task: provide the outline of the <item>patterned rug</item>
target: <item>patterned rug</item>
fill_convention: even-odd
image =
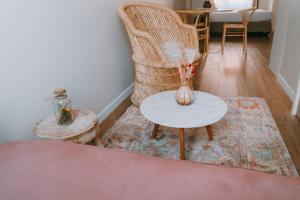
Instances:
[[[198,163],[206,163],[237,167],[277,174],[289,176],[298,176],[296,169],[269,109],[264,99],[253,97],[232,97],[223,99],[227,104],[229,109],[227,114],[223,119],[213,126],[214,138],[213,142],[208,140],[206,129],[202,128],[186,130],[186,159]],[[110,148],[116,148],[148,155],[162,157],[170,159],[179,159],[179,133],[178,129],[164,127],[160,127],[159,135],[157,139],[151,139],[149,136],[153,130],[154,124],[143,117],[138,108],[131,105],[124,114],[106,134],[104,138],[105,147]]]

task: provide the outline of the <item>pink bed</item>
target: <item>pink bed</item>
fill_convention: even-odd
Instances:
[[[211,165],[197,164],[186,161],[179,161],[167,160],[114,150],[63,142],[47,141],[37,141],[33,142],[20,142],[0,144],[0,200],[15,200],[19,199],[26,200],[70,199],[74,200],[81,199],[91,200],[95,199],[108,200],[148,200],[152,199],[173,200],[181,200],[220,199],[225,200],[240,199],[244,200],[261,199],[300,199],[300,179],[261,173],[240,169],[229,168]]]

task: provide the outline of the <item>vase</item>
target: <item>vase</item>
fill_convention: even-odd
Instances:
[[[194,99],[193,93],[189,87],[188,85],[181,85],[176,94],[176,100],[179,105],[187,106],[188,105],[192,104],[192,103]]]
[[[205,0],[204,4],[203,5],[204,8],[211,8],[212,6],[211,2],[209,1],[211,0]]]
[[[73,115],[72,110],[71,101],[68,97],[66,93],[66,90],[62,88],[61,88],[54,90],[55,97],[53,98],[53,102],[54,112],[57,122],[58,126],[59,125],[65,126],[70,124],[73,123]]]

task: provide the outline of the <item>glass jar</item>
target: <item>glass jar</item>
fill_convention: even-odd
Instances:
[[[54,112],[58,125],[68,125],[74,122],[72,110],[71,101],[68,97],[66,93],[66,90],[62,88],[59,89],[56,89],[54,92],[55,96],[53,100],[53,104]]]

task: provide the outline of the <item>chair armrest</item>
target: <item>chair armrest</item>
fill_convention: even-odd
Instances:
[[[166,62],[166,58],[163,53],[161,49],[157,43],[151,35],[147,32],[137,30],[131,20],[124,11],[124,6],[125,8],[127,4],[123,5],[120,5],[118,9],[118,13],[120,17],[123,22],[129,37],[133,53],[133,58],[137,58],[137,57],[146,62],[152,62],[150,61],[159,62]]]
[[[163,39],[157,38],[149,32],[137,29],[131,20],[128,16],[124,11],[124,6],[120,6],[118,11],[119,15],[124,23],[126,29],[128,33],[131,44],[133,51],[133,58],[148,63],[159,63],[166,64],[167,60],[160,46],[160,42],[165,42],[169,40],[175,41],[180,43],[186,48],[194,48],[199,49],[198,38],[197,32],[195,27],[188,25],[184,24],[179,17],[176,12],[168,8],[163,7],[159,7],[153,4],[147,4],[147,5],[156,9],[159,9],[164,12],[165,10],[165,14],[168,15],[171,25],[167,31],[172,31],[172,33]],[[157,35],[161,34],[158,29]],[[160,27],[163,29],[164,27]]]
[[[147,62],[163,63],[167,62],[167,60],[159,45],[152,36],[148,32],[144,32],[139,30],[133,29],[129,26],[124,25],[128,33],[133,52],[133,58],[140,58],[138,59]]]

